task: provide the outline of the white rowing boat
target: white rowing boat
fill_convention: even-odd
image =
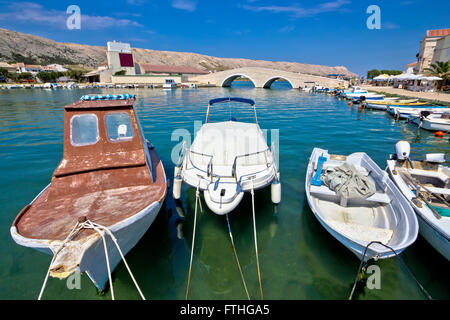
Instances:
[[[308,203],[315,216],[326,230],[359,258],[366,260],[372,257],[384,259],[395,255],[386,245],[393,249],[398,254],[414,242],[418,232],[418,223],[414,212],[408,202],[388,176],[386,172],[382,171],[366,153],[354,153],[348,156],[336,155],[329,154],[327,150],[314,147],[307,169],[305,187]],[[324,184],[322,180],[330,173],[339,169],[344,163],[353,167],[362,180],[372,181],[374,193],[370,193],[365,197],[358,196],[350,198],[346,198],[341,195]],[[385,245],[374,243],[368,247],[366,256],[364,256],[365,249],[373,241],[378,241]]]
[[[409,161],[410,146],[408,142],[404,141],[399,141],[396,146],[397,154],[392,155],[387,161],[388,171],[391,177],[406,198],[410,203],[417,215],[420,233],[430,244],[448,260],[450,260],[450,208],[436,197],[430,194],[430,192],[450,201],[450,168],[442,164],[444,161],[444,154],[427,154],[424,161]],[[425,199],[429,204],[426,203],[422,197],[418,195],[416,189],[418,189],[425,194]]]

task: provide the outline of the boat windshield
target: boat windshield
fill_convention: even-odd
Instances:
[[[84,114],[82,115],[76,115],[71,118],[71,122],[70,133],[71,144],[75,146],[83,146],[95,144],[99,140],[98,127],[98,120],[96,114]]]
[[[105,116],[106,127],[109,140],[114,142],[131,140],[133,137],[133,132],[131,123],[130,118],[128,114],[124,112],[119,112],[121,113],[115,112],[117,113],[110,113]]]

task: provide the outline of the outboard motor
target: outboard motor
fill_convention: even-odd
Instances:
[[[410,151],[410,146],[409,142],[405,141],[398,141],[395,146],[397,158],[399,160],[405,160],[409,159]]]
[[[431,112],[429,111],[424,110],[426,111],[420,111],[420,116],[423,118],[425,118],[431,114]]]

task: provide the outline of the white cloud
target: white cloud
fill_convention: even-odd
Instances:
[[[127,3],[132,5],[136,5],[138,6],[143,4],[147,1],[143,0],[127,0]]]
[[[284,33],[288,33],[294,30],[295,28],[294,26],[290,25],[284,27],[280,29],[279,28],[279,32]]]
[[[383,22],[381,26],[382,28],[387,29],[396,29],[401,28],[398,25],[392,22]]]
[[[330,12],[341,10],[342,7],[350,3],[350,0],[334,0],[336,1],[331,1],[320,4],[314,7],[309,8],[305,8],[298,5],[283,6],[271,5],[264,6],[248,5],[245,4],[240,6],[244,9],[256,12],[286,13],[291,15],[297,18],[316,15],[321,13]]]
[[[196,10],[197,3],[195,1],[189,0],[173,0],[172,3],[172,7],[174,7],[174,8],[187,11],[192,12]]]
[[[5,11],[0,13],[0,21],[9,21],[33,24],[46,25],[55,28],[62,29],[66,28],[66,21],[69,16],[66,12],[52,9],[46,9],[40,4],[29,2],[12,2],[7,7]],[[83,14],[83,8],[81,8],[81,29],[103,29],[117,27],[116,28],[133,26],[136,27],[142,27],[142,25],[134,21],[127,19],[120,19],[107,16],[99,16]]]

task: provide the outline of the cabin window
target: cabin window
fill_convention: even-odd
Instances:
[[[133,139],[133,132],[130,118],[128,114],[123,112],[121,113],[113,113],[107,114],[105,118],[108,138],[113,142],[120,141],[125,141]]]
[[[76,115],[71,118],[71,141],[72,145],[77,146],[83,146],[95,144],[99,140],[98,129],[98,120],[96,114],[85,114],[81,115]]]

